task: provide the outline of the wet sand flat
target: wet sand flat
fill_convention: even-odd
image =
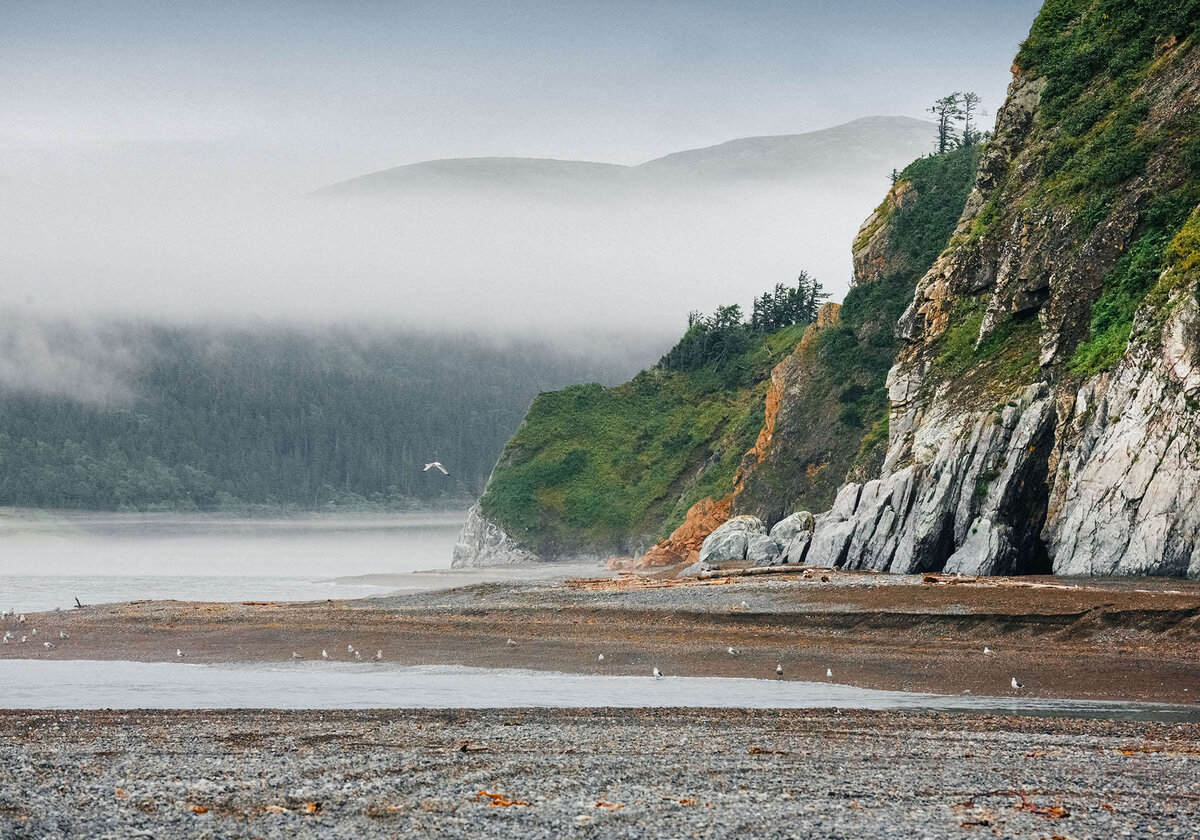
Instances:
[[[1011,695],[1010,680],[1016,676],[1031,696],[1191,703],[1200,698],[1200,585],[1175,581],[1088,581],[1034,580],[927,583],[918,578],[819,572],[810,577],[716,579],[683,586],[647,579],[494,583],[360,600],[305,603],[236,603],[138,602],[27,616],[24,626],[9,618],[2,628],[25,635],[36,625],[40,636],[0,647],[0,658],[175,660],[179,648],[188,662],[263,662],[319,658],[322,648],[339,661],[351,659],[347,645],[395,663],[537,669],[579,673],[646,674],[653,666],[673,675],[775,678],[776,665],[783,664],[783,679],[824,680],[830,670],[835,681],[861,687],[949,694]]]

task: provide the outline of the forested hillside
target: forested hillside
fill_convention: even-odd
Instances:
[[[10,322],[0,345],[8,369],[25,373],[20,382],[0,380],[0,505],[100,509],[234,509],[261,506],[299,508],[396,508],[469,499],[481,492],[497,456],[537,393],[573,383],[619,381],[641,366],[630,357],[606,358],[533,343],[494,343],[475,337],[378,330],[281,328],[237,330],[109,324],[92,328],[55,326],[48,341],[19,341]],[[65,386],[48,371],[43,382],[30,381],[45,352],[48,344],[61,368],[65,352],[78,381]],[[113,356],[92,371],[95,359],[75,358],[102,344]],[[450,477],[421,469],[434,458],[447,465]],[[96,329],[96,341],[80,340],[78,329]]]

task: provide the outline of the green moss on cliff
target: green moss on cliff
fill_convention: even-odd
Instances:
[[[1041,181],[1023,200],[1028,208],[1060,207],[1070,211],[1080,242],[1108,217],[1120,198],[1149,178],[1162,192],[1147,202],[1135,225],[1134,244],[1109,272],[1093,308],[1089,330],[1068,364],[1071,371],[1085,377],[1113,367],[1123,356],[1131,336],[1134,315],[1156,283],[1168,258],[1168,247],[1200,199],[1200,141],[1196,116],[1171,107],[1178,97],[1190,94],[1187,74],[1172,83],[1172,63],[1185,58],[1200,27],[1200,0],[1047,0],[1016,60],[1024,71],[1046,79],[1036,126],[1042,150]],[[1153,173],[1147,170],[1151,160],[1157,161]]]
[[[740,459],[752,445],[763,424],[766,381],[774,364],[794,347],[805,327],[798,325],[755,340],[751,348],[725,364],[686,372],[648,370],[622,386],[581,385],[539,395],[504,453],[481,501],[483,512],[524,545],[547,556],[583,550],[623,551],[642,534],[665,535],[678,524],[689,506],[707,495],[727,495]]]

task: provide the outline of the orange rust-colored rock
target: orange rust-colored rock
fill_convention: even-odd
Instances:
[[[816,321],[807,328],[795,350],[773,369],[765,400],[765,413],[764,424],[753,447],[743,456],[735,476],[732,496],[736,498],[742,491],[747,476],[764,458],[773,437],[777,418],[790,367],[795,364],[798,357],[807,352],[820,330],[837,324],[840,318],[840,303],[827,302],[818,309]]]
[[[683,523],[665,540],[661,541],[632,565],[636,569],[646,569],[695,562],[705,538],[729,518],[732,499],[728,497],[720,500],[709,498],[702,499],[690,508]]]

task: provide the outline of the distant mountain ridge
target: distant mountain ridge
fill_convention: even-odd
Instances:
[[[311,193],[318,198],[384,197],[411,189],[434,188],[496,188],[514,190],[545,188],[617,188],[686,183],[713,184],[750,181],[832,180],[857,176],[878,179],[881,171],[901,166],[930,150],[935,127],[932,123],[911,117],[871,116],[822,130],[794,134],[740,138],[707,147],[679,151],[634,166],[586,161],[515,157],[480,157],[431,160],[390,168],[326,186]]]

